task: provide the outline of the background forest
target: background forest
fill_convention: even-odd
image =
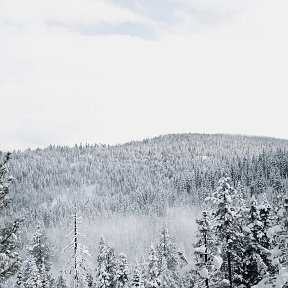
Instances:
[[[73,147],[59,146],[50,146],[44,149],[14,151],[11,160],[7,162],[7,170],[14,178],[10,187],[11,202],[8,209],[2,210],[2,222],[6,223],[10,218],[19,219],[19,237],[16,244],[23,260],[28,259],[31,250],[27,249],[36,237],[44,237],[49,246],[52,276],[56,278],[69,259],[70,251],[65,248],[73,237],[69,233],[74,224],[75,211],[77,211],[77,229],[87,237],[79,237],[89,252],[89,266],[96,267],[99,263],[99,253],[111,246],[115,248],[115,253],[124,252],[132,266],[143,262],[149,252],[153,254],[152,242],[165,234],[177,247],[178,257],[183,254],[187,263],[195,262],[195,242],[199,233],[199,223],[202,211],[214,209],[215,201],[205,201],[216,191],[226,191],[225,184],[234,187],[245,203],[255,202],[268,203],[273,211],[279,206],[279,200],[287,191],[288,159],[287,140],[270,138],[227,135],[180,134],[163,136],[116,146],[79,144]],[[231,178],[219,186],[219,181],[223,176]],[[14,283],[16,279],[12,277],[9,283]],[[241,202],[238,206],[248,207]],[[199,287],[189,285],[185,287]]]

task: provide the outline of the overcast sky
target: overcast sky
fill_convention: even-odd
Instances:
[[[18,149],[44,147],[50,144],[101,143],[114,144],[169,133],[199,132],[204,133],[227,133],[271,136],[288,138],[287,120],[288,76],[288,0],[140,0],[0,0],[0,149]]]

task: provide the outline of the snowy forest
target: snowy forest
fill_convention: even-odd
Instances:
[[[170,287],[197,288],[244,287],[288,288],[288,182],[288,141],[274,138],[239,136],[233,135],[173,134],[114,146],[80,144],[73,147],[52,145],[44,149],[17,151],[10,153],[0,152],[0,202],[1,220],[0,243],[0,287],[27,288],[107,288],[134,287],[151,288]]]

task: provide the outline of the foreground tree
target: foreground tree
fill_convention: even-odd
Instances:
[[[145,287],[150,288],[157,288],[161,285],[159,272],[158,265],[158,261],[159,261],[156,254],[156,251],[153,244],[151,244],[150,249],[150,250],[147,262],[147,268],[145,278]]]
[[[38,226],[36,232],[33,237],[32,243],[28,248],[28,252],[35,261],[41,283],[41,288],[47,288],[52,287],[53,280],[51,274],[50,270],[51,268],[51,254],[49,246],[47,240],[46,236],[43,230]]]
[[[116,274],[116,265],[115,252],[113,248],[105,242],[103,237],[101,237],[99,245],[99,250],[97,260],[96,282],[96,286],[99,288],[111,288],[116,286],[117,275]]]
[[[16,220],[11,224],[5,224],[0,230],[0,287],[12,276],[18,271],[21,265],[21,260],[17,252],[15,251],[16,247],[17,238],[17,234],[19,227],[20,221]],[[12,178],[7,176],[7,169],[6,167],[7,163],[11,158],[11,154],[7,153],[4,158],[0,163],[0,214],[3,209],[7,207],[10,202],[9,193],[9,187],[12,182]]]
[[[206,199],[214,205],[212,224],[215,235],[215,244],[220,248],[223,261],[222,270],[224,276],[222,280],[218,280],[219,285],[223,287],[228,286],[231,288],[234,286],[234,278],[238,276],[234,272],[236,271],[237,263],[236,257],[238,256],[235,249],[238,245],[236,244],[237,240],[241,239],[241,233],[238,226],[235,221],[237,216],[237,210],[234,205],[234,203],[238,196],[236,191],[230,184],[230,178],[224,177],[219,180],[219,185],[216,191],[211,196]]]
[[[129,270],[128,266],[127,257],[124,253],[120,253],[119,255],[119,259],[117,261],[117,269],[116,273],[117,281],[117,287],[120,288],[126,287],[129,279]]]
[[[193,273],[193,279],[195,287],[201,287],[206,288],[213,287],[217,284],[221,266],[223,261],[219,253],[220,251],[215,243],[215,236],[212,230],[210,219],[208,212],[204,211],[201,218],[196,221],[198,228],[196,236],[196,241],[194,249],[195,265],[195,273]]]

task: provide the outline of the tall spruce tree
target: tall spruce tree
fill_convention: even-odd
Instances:
[[[275,268],[275,274],[271,278],[273,284],[274,282],[275,287],[286,288],[288,287],[288,197],[286,194],[280,203],[278,211],[275,225],[270,228],[268,236],[269,236],[271,240],[272,246],[271,252],[272,264]]]
[[[237,229],[238,228],[235,224],[235,220],[237,215],[237,210],[234,205],[234,201],[237,196],[237,192],[230,184],[230,178],[224,177],[219,180],[219,185],[216,191],[211,195],[213,196],[207,198],[207,201],[210,201],[214,206],[212,222],[213,230],[216,236],[215,243],[217,246],[221,247],[221,253],[223,260],[222,271],[225,277],[219,283],[219,285],[227,285],[231,288],[234,286],[233,271],[237,265],[235,265],[235,259],[233,258],[234,252],[235,242],[239,237]]]
[[[12,276],[18,271],[21,265],[21,260],[18,253],[15,251],[16,247],[17,237],[17,233],[19,228],[20,222],[19,220],[14,220],[13,224],[9,224],[3,223],[4,227],[1,227],[0,232],[0,287]],[[11,153],[7,153],[2,160],[0,158],[0,214],[3,209],[7,207],[10,202],[9,192],[9,188],[12,182],[12,177],[7,176],[7,164],[11,157]]]
[[[56,288],[69,288],[67,284],[67,282],[66,278],[61,270],[60,273],[57,279],[56,284]]]
[[[257,203],[255,196],[253,196],[250,202],[250,206],[247,212],[247,224],[246,228],[244,232],[244,250],[242,264],[243,269],[242,278],[244,287],[251,287],[259,283],[260,281],[268,276],[268,268],[266,264],[267,258],[270,251],[261,245],[262,237],[265,237],[264,226],[261,221],[260,212],[260,208]]]
[[[119,256],[119,258],[117,260],[117,266],[116,271],[117,283],[116,287],[119,288],[123,288],[127,286],[129,278],[129,271],[127,257],[124,253],[120,253]]]
[[[145,288],[157,288],[161,286],[159,271],[158,266],[159,260],[157,257],[156,251],[154,247],[153,242],[150,247],[150,250],[149,255],[147,261],[146,268],[146,270],[147,268],[144,282]]]
[[[116,282],[117,278],[116,271],[116,265],[115,252],[113,248],[105,242],[103,237],[101,237],[99,245],[99,250],[97,260],[96,282],[96,284],[97,288],[112,288],[116,287]]]
[[[220,250],[215,242],[215,236],[212,230],[210,219],[208,212],[204,211],[201,218],[196,220],[197,225],[198,229],[196,236],[196,241],[194,249],[195,272],[193,276],[193,280],[195,287],[204,288],[214,287],[218,283],[219,279],[220,269],[223,261],[220,255]]]
[[[144,284],[142,274],[138,264],[136,264],[133,269],[133,270],[129,283],[131,284],[129,284],[131,288],[144,288]]]
[[[41,283],[41,288],[48,288],[52,287],[53,279],[50,271],[51,267],[51,253],[44,230],[42,229],[38,226],[36,232],[33,237],[32,243],[28,248],[28,252],[35,261]]]

